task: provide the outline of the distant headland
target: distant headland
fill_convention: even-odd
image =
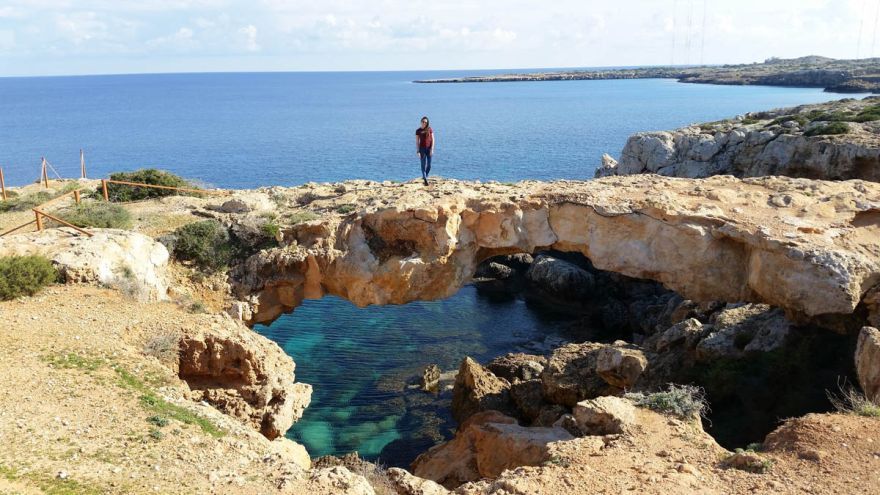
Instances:
[[[572,70],[545,72],[519,73],[438,79],[419,80],[415,83],[459,83],[581,80],[633,79],[663,78],[676,79],[680,82],[693,83],[735,85],[760,85],[802,87],[819,87],[829,92],[850,93],[861,93],[865,92],[880,93],[880,58],[841,60],[817,56],[808,56],[792,59],[772,58],[760,63],[732,65],[687,67],[667,66],[598,70]]]

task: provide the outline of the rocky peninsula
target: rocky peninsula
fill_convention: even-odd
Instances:
[[[825,103],[750,113],[722,121],[696,124],[672,131],[657,131],[638,133],[629,138],[617,161],[608,155],[604,156],[596,177],[649,173],[667,176],[697,178],[718,175],[732,175],[738,177],[758,177],[772,175],[831,180],[859,179],[876,182],[880,181],[880,98],[870,97],[862,100],[847,99]]]
[[[543,72],[536,72],[421,80],[413,81],[417,83],[460,83],[589,80],[630,79],[649,79],[653,78],[676,79],[680,82],[690,83],[736,85],[759,85],[801,87],[818,87],[830,92],[851,93],[880,92],[880,59],[840,60],[816,56],[807,56],[793,59],[772,58],[760,63],[715,66],[677,67],[648,67],[596,70],[574,70]]]

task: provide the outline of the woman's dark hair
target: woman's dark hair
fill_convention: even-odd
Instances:
[[[430,127],[430,121],[428,117],[427,116],[423,116],[421,119],[421,121],[425,121],[427,125],[426,126],[426,127]]]

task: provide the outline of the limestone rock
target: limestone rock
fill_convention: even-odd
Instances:
[[[526,354],[522,353],[509,353],[494,359],[485,366],[495,375],[512,383],[519,380],[526,381],[539,378],[548,360],[543,356]]]
[[[511,385],[509,394],[514,405],[515,405],[520,417],[531,422],[537,419],[541,414],[544,408],[549,405],[543,400],[543,387],[540,378],[526,381],[518,381]]]
[[[308,487],[314,489],[309,493],[321,494],[325,493],[329,494],[348,495],[375,495],[375,492],[369,482],[362,476],[351,473],[348,469],[343,466],[337,466],[333,467],[311,470]]]
[[[601,157],[601,162],[595,173],[595,177],[599,178],[617,175],[617,171],[618,163],[615,159],[606,153]]]
[[[596,360],[596,373],[606,382],[615,387],[623,389],[631,389],[648,366],[648,361],[645,355],[638,347],[622,341],[617,341],[611,346],[603,347],[598,353]]]
[[[392,480],[399,495],[446,495],[452,492],[437,483],[433,481],[416,477],[405,470],[400,468],[389,468],[387,471],[388,477]]]
[[[867,398],[870,400],[880,403],[880,330],[872,327],[864,327],[859,334],[855,356],[855,365],[859,383]]]
[[[705,334],[708,329],[698,320],[694,318],[690,318],[674,325],[663,332],[656,341],[656,352],[662,352],[673,346],[681,344],[688,349],[694,348],[700,340]]]
[[[312,386],[294,382],[294,362],[274,343],[238,324],[223,320],[209,328],[197,333],[188,334],[181,339],[179,353],[179,376],[204,400],[226,413],[252,425],[270,440],[282,436],[302,414],[310,401]]]
[[[548,402],[573,407],[580,401],[601,395],[608,389],[608,384],[596,373],[596,364],[599,352],[605,345],[596,343],[585,343],[581,344],[568,344],[556,349],[551,356],[542,374],[542,382],[545,398]]]
[[[578,428],[584,435],[597,435],[620,434],[635,424],[636,420],[636,408],[629,400],[612,396],[603,396],[598,398],[577,403],[573,410],[573,417]]]
[[[168,281],[167,268],[169,253],[162,244],[140,233],[111,229],[88,229],[94,233],[89,237],[65,228],[0,237],[0,256],[39,254],[51,259],[67,283],[93,283],[117,288],[141,300],[167,300]]]
[[[479,265],[474,277],[482,279],[494,279],[503,280],[513,276],[514,270],[510,267],[497,262],[491,262]]]
[[[806,136],[805,132],[829,122],[816,121],[802,127],[796,119],[809,120],[810,111],[827,114],[850,110],[856,113],[871,103],[852,100],[777,110],[750,115],[747,122],[733,120],[688,127],[672,131],[638,133],[630,137],[622,150],[619,164],[603,158],[603,164],[596,172],[596,177],[650,173],[680,177],[696,178],[717,175],[731,175],[739,177],[752,177],[776,175],[832,180],[860,179],[872,181],[880,181],[880,142],[869,124],[848,122],[849,132],[843,136]],[[791,120],[776,122],[790,115]]]
[[[275,206],[268,194],[254,191],[240,191],[235,193],[233,198],[225,201],[221,204],[210,208],[223,213],[247,213],[275,210]]]
[[[457,422],[462,423],[471,416],[480,411],[493,410],[505,412],[512,412],[509,393],[510,385],[506,380],[500,379],[469,357],[465,357],[462,361],[453,389],[452,408],[452,414]]]
[[[425,391],[432,392],[437,391],[439,384],[441,373],[440,368],[435,364],[431,364],[424,369],[420,381],[420,387]]]
[[[485,411],[472,416],[461,426],[454,439],[432,448],[418,457],[411,467],[416,476],[432,480],[451,490],[463,483],[480,479],[498,477],[504,470],[522,466],[532,466],[539,465],[549,459],[550,443],[574,439],[571,434],[559,427],[523,427],[518,425],[515,420],[496,411]]]
[[[740,357],[747,352],[767,352],[780,348],[791,330],[791,324],[780,309],[761,304],[746,304],[742,305],[730,305],[713,317],[714,330],[697,345],[697,358],[703,362],[720,357]]]
[[[579,301],[589,297],[594,287],[594,281],[592,275],[585,270],[569,262],[546,255],[540,255],[535,260],[526,274],[529,281],[535,286],[549,295],[564,300]]]

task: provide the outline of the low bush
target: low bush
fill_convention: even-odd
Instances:
[[[319,215],[311,211],[304,210],[302,211],[297,211],[291,214],[288,220],[289,220],[290,224],[295,225],[301,223],[315,220],[321,217]]]
[[[178,354],[179,340],[179,335],[172,333],[153,336],[144,346],[143,351],[145,355],[152,356],[162,361],[166,361],[171,362]]]
[[[0,258],[0,300],[9,300],[24,296],[32,296],[48,285],[57,282],[59,277],[57,270],[46,257],[32,255],[30,256],[12,256]]]
[[[868,399],[865,395],[851,387],[847,388],[841,386],[839,395],[827,391],[828,399],[837,411],[842,413],[859,415],[859,416],[880,418],[880,403],[875,403]]]
[[[95,202],[83,203],[59,212],[59,218],[79,227],[83,227],[129,229],[132,225],[132,218],[129,212],[122,206],[101,201],[95,201]]]
[[[228,266],[234,255],[236,250],[228,231],[218,222],[214,220],[207,220],[186,225],[175,230],[171,236],[162,239],[169,247],[174,256],[178,260],[191,262],[203,269],[218,270]]]
[[[804,115],[796,114],[791,115],[787,115],[778,117],[771,121],[767,126],[780,125],[786,122],[793,121],[797,122],[802,127],[807,125],[810,121],[808,117]]]
[[[880,120],[880,104],[876,105],[871,105],[865,108],[857,114],[853,121],[857,122],[868,122],[873,121]]]
[[[35,207],[53,198],[53,196],[47,192],[41,191],[24,196],[20,196],[16,194],[12,195],[6,193],[9,199],[5,201],[0,201],[0,213],[12,211],[25,211]]]
[[[191,183],[176,175],[166,171],[155,169],[143,169],[132,172],[122,172],[110,174],[110,180],[116,180],[172,187],[195,188]],[[109,183],[108,188],[109,200],[117,202],[124,202],[141,200],[181,194],[179,192],[172,190],[143,187]],[[99,193],[104,194],[99,189]]]
[[[352,204],[342,204],[342,205],[337,206],[336,211],[341,214],[348,214],[356,210],[356,205]]]
[[[686,419],[698,417],[705,417],[709,410],[703,389],[692,385],[683,385],[669,384],[667,390],[647,394],[643,393],[628,393],[625,397],[633,401],[635,405],[653,410],[661,413],[674,415]]]
[[[837,121],[827,124],[814,127],[805,132],[805,136],[839,135],[849,133],[849,126],[844,122]]]

